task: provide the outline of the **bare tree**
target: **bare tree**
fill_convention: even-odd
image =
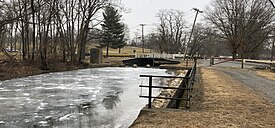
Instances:
[[[251,0],[215,0],[212,4],[214,9],[208,8],[206,12],[206,19],[212,23],[222,34],[222,36],[226,41],[231,51],[234,59],[236,58],[236,54],[239,53],[244,57],[245,55],[250,56],[249,54],[255,52],[263,43],[267,38],[273,28],[272,23],[274,20],[274,11],[272,11],[272,6],[267,1]]]
[[[6,38],[8,33],[10,34],[10,50],[14,49],[13,48],[12,41],[12,35],[13,35],[12,31],[14,23],[12,22],[14,22],[20,18],[22,16],[15,16],[13,12],[10,4],[5,1],[0,1],[0,9],[1,7],[0,16],[0,52],[2,52],[13,61],[16,62],[16,59],[12,56],[6,51],[5,44],[4,42],[6,42],[5,39]],[[8,31],[8,25],[10,26]]]
[[[32,35],[32,58],[31,58],[33,62],[35,58],[34,59],[35,55],[35,49],[36,39],[36,35],[35,34],[36,30],[35,27],[36,29],[35,22],[35,9],[34,0],[31,0],[31,5],[32,19],[32,30],[33,28],[32,32],[33,30]]]
[[[97,21],[99,20],[95,18],[99,11],[109,4],[109,1],[107,0],[82,0],[83,3],[81,9],[82,7],[82,18],[79,33],[77,36],[78,52],[78,62],[81,63],[85,56],[85,49],[87,42],[87,38],[89,30],[90,29],[94,27],[94,26],[99,24],[101,22],[93,23],[91,22],[93,21]]]
[[[159,37],[159,48],[161,52],[164,51],[171,53],[173,53],[178,52],[182,50],[183,43],[185,38],[184,37],[184,31],[185,25],[184,14],[182,11],[176,10],[161,10],[157,15],[157,16],[159,19],[160,23],[158,27]]]
[[[40,62],[40,64],[43,69],[47,69],[49,65],[49,60],[53,59],[61,59],[64,61],[70,61],[73,63],[81,63],[85,56],[86,45],[92,35],[95,31],[95,26],[99,25],[102,21],[102,9],[106,6],[110,4],[118,6],[119,2],[117,3],[118,0],[51,0],[53,1],[46,0],[12,0],[8,1],[0,1],[0,9],[1,7],[0,16],[0,46],[1,52],[5,52],[6,55],[12,57],[6,50],[7,41],[8,42],[12,50],[18,47],[22,60],[29,62]],[[15,45],[18,43],[19,47]]]
[[[204,25],[200,24],[196,24],[196,28],[195,26],[193,33],[193,37],[188,47],[190,48],[189,51],[188,55],[190,55],[192,57],[202,48],[206,41],[207,37],[207,29],[202,26]]]

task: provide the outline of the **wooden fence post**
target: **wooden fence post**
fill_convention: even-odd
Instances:
[[[149,110],[152,106],[151,103],[152,98],[151,100],[152,96],[152,76],[150,76],[149,79],[149,93],[148,106]]]

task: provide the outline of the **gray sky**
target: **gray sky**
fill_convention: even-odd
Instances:
[[[122,0],[122,2],[125,6],[131,10],[131,12],[127,14],[123,13],[123,18],[125,23],[127,23],[131,33],[131,37],[135,36],[134,35],[134,32],[139,31],[141,34],[141,27],[138,25],[142,23],[147,25],[145,28],[145,34],[152,32],[155,27],[154,24],[159,22],[156,16],[157,12],[162,9],[176,9],[181,10],[185,12],[185,17],[188,22],[189,26],[193,22],[195,15],[195,11],[191,9],[193,8],[197,8],[201,10],[204,10],[207,5],[209,5],[212,0]],[[198,17],[199,19],[203,17],[201,13]]]

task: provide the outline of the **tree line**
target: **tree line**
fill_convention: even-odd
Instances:
[[[58,59],[76,64],[82,63],[85,57],[87,43],[92,40],[97,40],[102,42],[102,47],[107,43],[112,44],[113,48],[122,48],[124,44],[124,26],[121,22],[119,13],[117,10],[123,8],[118,0],[50,0],[11,0],[9,1],[0,1],[0,45],[1,51],[11,58],[11,60],[16,61],[16,58],[9,54],[6,50],[13,51],[17,51],[21,54],[20,58],[24,61],[32,62],[36,61],[40,62],[42,68],[47,68],[49,59]],[[106,36],[107,30],[111,27],[120,28],[119,32],[108,31],[113,35],[112,39],[117,41],[110,42],[110,40],[106,40]],[[111,11],[109,10],[115,10],[114,14],[108,16],[102,15]],[[114,21],[107,21],[105,20],[111,17],[111,19],[117,18]],[[110,22],[116,22],[111,25],[104,25]],[[115,18],[111,16],[115,14]]]
[[[0,50],[14,61],[17,59],[8,53],[6,47],[11,51],[20,51],[20,59],[32,62],[36,61],[40,62],[41,67],[47,68],[48,61],[54,58],[59,58],[63,61],[75,63],[77,64],[82,63],[87,51],[87,43],[91,41],[95,42],[99,42],[101,48],[106,47],[106,52],[111,47],[120,49],[125,46],[127,26],[121,22],[121,16],[117,10],[123,8],[118,0],[54,0],[50,1],[42,0],[12,0],[8,1],[0,1]],[[190,31],[185,20],[185,12],[173,9],[167,10],[161,10],[155,15],[159,20],[156,30],[146,36],[146,40],[145,47],[152,49],[161,53],[187,53],[188,56],[208,56],[231,55],[235,58],[237,57],[248,58],[258,58],[261,52],[270,51],[274,35],[274,9],[268,0],[258,1],[260,0],[213,0],[210,6],[204,12],[204,22],[196,23],[190,42],[187,40],[190,36]],[[132,41],[136,44],[138,42]]]
[[[160,19],[157,25],[157,31],[147,35],[146,46],[160,52],[172,53],[176,53],[180,52],[183,53],[187,50],[187,55],[192,56],[196,55],[207,56],[232,55],[234,59],[235,57],[244,58],[258,58],[262,52],[271,51],[271,46],[274,36],[274,17],[275,11],[271,3],[267,0],[213,0],[211,4],[205,9],[203,22],[196,24],[193,33],[190,43],[187,39],[190,37],[190,29],[188,29],[185,21],[185,12],[178,10],[160,10],[156,16]]]

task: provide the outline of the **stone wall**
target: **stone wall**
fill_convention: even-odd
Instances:
[[[171,100],[163,99],[154,99],[152,105],[152,107],[157,108],[166,108],[168,104]],[[161,93],[156,97],[173,97],[176,91],[176,89],[162,89]],[[183,79],[181,78],[172,78],[174,79],[170,79],[166,82],[168,82],[168,87],[179,87]],[[185,77],[186,73],[187,75],[188,70],[179,70],[177,76],[181,77]]]

